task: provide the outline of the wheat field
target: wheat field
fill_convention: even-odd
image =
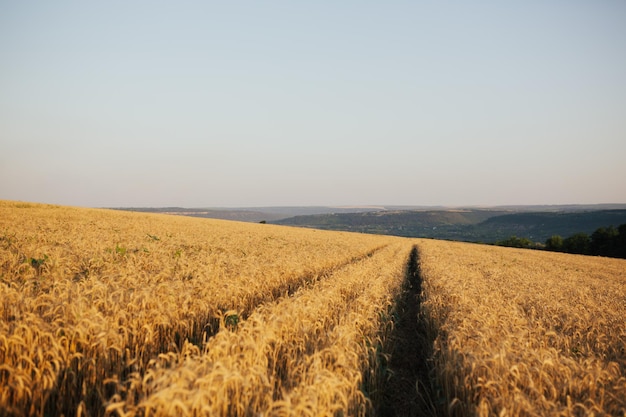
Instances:
[[[163,215],[0,201],[0,416],[233,416],[510,415],[624,415],[626,392],[626,261],[450,242],[314,230]]]
[[[542,415],[560,416],[599,415],[623,416],[626,411],[626,260],[496,247],[454,242],[423,241],[419,244],[421,272],[424,286],[422,313],[429,320],[429,327],[436,335],[432,337],[438,388],[447,402],[449,415],[509,416]]]

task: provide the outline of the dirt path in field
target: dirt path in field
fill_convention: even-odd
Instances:
[[[419,268],[419,254],[415,246],[411,251],[406,268],[406,281],[401,298],[397,301],[397,319],[391,338],[389,346],[390,359],[388,364],[389,378],[385,385],[382,397],[382,404],[377,405],[377,416],[385,417],[396,416],[435,416],[439,415],[436,404],[436,397],[432,392],[434,388],[429,377],[429,359],[432,355],[433,339],[428,334],[424,321],[420,314],[421,288],[422,280]]]

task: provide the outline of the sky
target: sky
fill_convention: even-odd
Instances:
[[[621,0],[481,1],[173,1],[0,1],[0,199],[92,207],[236,207],[326,205],[469,205],[626,203],[626,2]]]

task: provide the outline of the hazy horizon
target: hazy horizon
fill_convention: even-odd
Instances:
[[[281,1],[231,3],[209,2],[7,2],[0,2],[0,199],[92,207],[228,207],[401,205],[410,206],[479,206],[626,203],[626,2],[614,0],[505,3],[479,0],[448,5],[426,2],[333,2],[297,3]]]
[[[232,210],[253,211],[273,210],[324,209],[340,209],[347,213],[352,209],[357,211],[369,209],[382,210],[474,210],[523,209],[543,208],[547,209],[551,208],[560,209],[570,208],[584,210],[591,208],[599,210],[626,209],[626,203],[614,202],[610,203],[595,203],[533,204],[471,205],[406,205],[390,204],[334,205],[335,204],[327,205],[318,204],[306,205],[268,205],[256,206],[252,205],[240,206],[184,206],[175,204],[162,206],[98,206],[72,205],[76,207],[106,209],[118,209],[122,210],[131,209],[147,210],[154,209],[156,210],[165,209],[203,210],[226,211]],[[7,201],[14,201],[18,203],[25,203],[59,205],[58,203],[50,203],[38,201],[22,200],[4,200]]]
[[[194,206],[196,207],[178,205],[164,206],[103,206],[99,208],[171,208],[198,209],[252,209],[275,208],[288,208],[325,207],[347,209],[353,208],[357,209],[366,208],[378,208],[383,209],[408,207],[409,208],[460,208],[487,208],[510,207],[543,207],[592,206],[626,206],[626,203],[613,202],[607,203],[591,203],[587,204],[581,203],[547,204],[513,204],[491,205],[436,205],[380,204],[362,204],[358,205],[344,204],[334,205],[336,204],[326,205],[315,204],[309,205],[270,205],[256,206],[252,205],[242,206]]]

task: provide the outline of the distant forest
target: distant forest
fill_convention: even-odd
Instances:
[[[547,239],[544,245],[533,242],[530,239],[513,236],[507,239],[496,242],[496,245],[513,247],[539,249],[576,254],[593,255],[620,258],[626,258],[626,224],[622,224],[616,228],[612,226],[598,228],[590,235],[586,233],[577,233],[565,238],[559,235],[554,235]]]

